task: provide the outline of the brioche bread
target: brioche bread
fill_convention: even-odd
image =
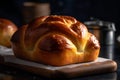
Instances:
[[[13,22],[9,20],[4,18],[0,18],[0,45],[7,47],[11,47],[11,45],[10,40],[12,36],[14,33],[15,32],[16,32],[18,28],[17,27]]]
[[[55,66],[61,66],[69,64],[84,62],[93,61],[97,59],[99,54],[100,46],[98,41],[94,35],[88,32],[88,30],[86,26],[79,21],[78,21],[74,18],[70,16],[64,16],[52,15],[50,16],[43,16],[35,19],[28,24],[21,27],[19,29],[11,38],[12,46],[15,56],[19,58],[40,63]]]

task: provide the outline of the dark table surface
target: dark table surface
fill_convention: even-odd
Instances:
[[[120,80],[120,46],[116,45],[118,46],[114,45],[108,45],[106,46],[102,46],[101,51],[99,56],[102,57],[111,59],[117,62],[118,67],[116,72],[107,73],[99,74],[91,75],[87,76],[77,77],[69,79],[66,80]],[[49,79],[41,76],[39,75],[34,74],[21,70],[20,70],[16,68],[6,66],[2,65],[0,65],[0,80],[52,80],[54,79]],[[63,80],[62,78],[61,80]]]

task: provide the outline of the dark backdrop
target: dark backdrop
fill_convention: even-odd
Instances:
[[[116,27],[116,35],[119,35],[120,33],[120,14],[119,16],[120,12],[120,5],[118,0],[3,0],[5,1],[1,0],[0,1],[0,17],[6,18],[11,20],[19,27],[23,24],[23,20],[22,11],[23,2],[27,1],[40,2],[49,2],[51,5],[51,14],[52,14],[69,15],[74,17],[83,22],[89,20],[91,16],[92,17],[97,18],[101,20],[110,21],[115,23]]]

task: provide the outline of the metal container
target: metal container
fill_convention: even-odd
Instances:
[[[97,38],[99,41],[101,45],[113,45],[115,42],[114,38],[115,40],[115,33],[116,29],[115,28],[115,24],[112,22],[110,22],[97,20],[95,21],[87,21],[83,23],[88,27],[89,32],[93,33]]]

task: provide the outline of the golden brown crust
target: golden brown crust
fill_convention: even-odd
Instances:
[[[11,21],[7,19],[1,18],[0,19],[0,45],[7,47],[11,47],[10,39],[14,33],[15,31],[16,33],[17,27],[12,21]]]
[[[22,27],[14,34],[11,40],[12,42],[13,49],[15,56],[20,58],[33,61],[38,62],[45,64],[56,66],[60,66],[70,64],[82,62],[86,62],[96,60],[99,54],[100,46],[98,41],[93,34],[89,33],[85,25],[78,21],[74,18],[69,16],[62,16],[52,15],[50,16],[44,16],[36,19],[29,23],[29,24]]]

